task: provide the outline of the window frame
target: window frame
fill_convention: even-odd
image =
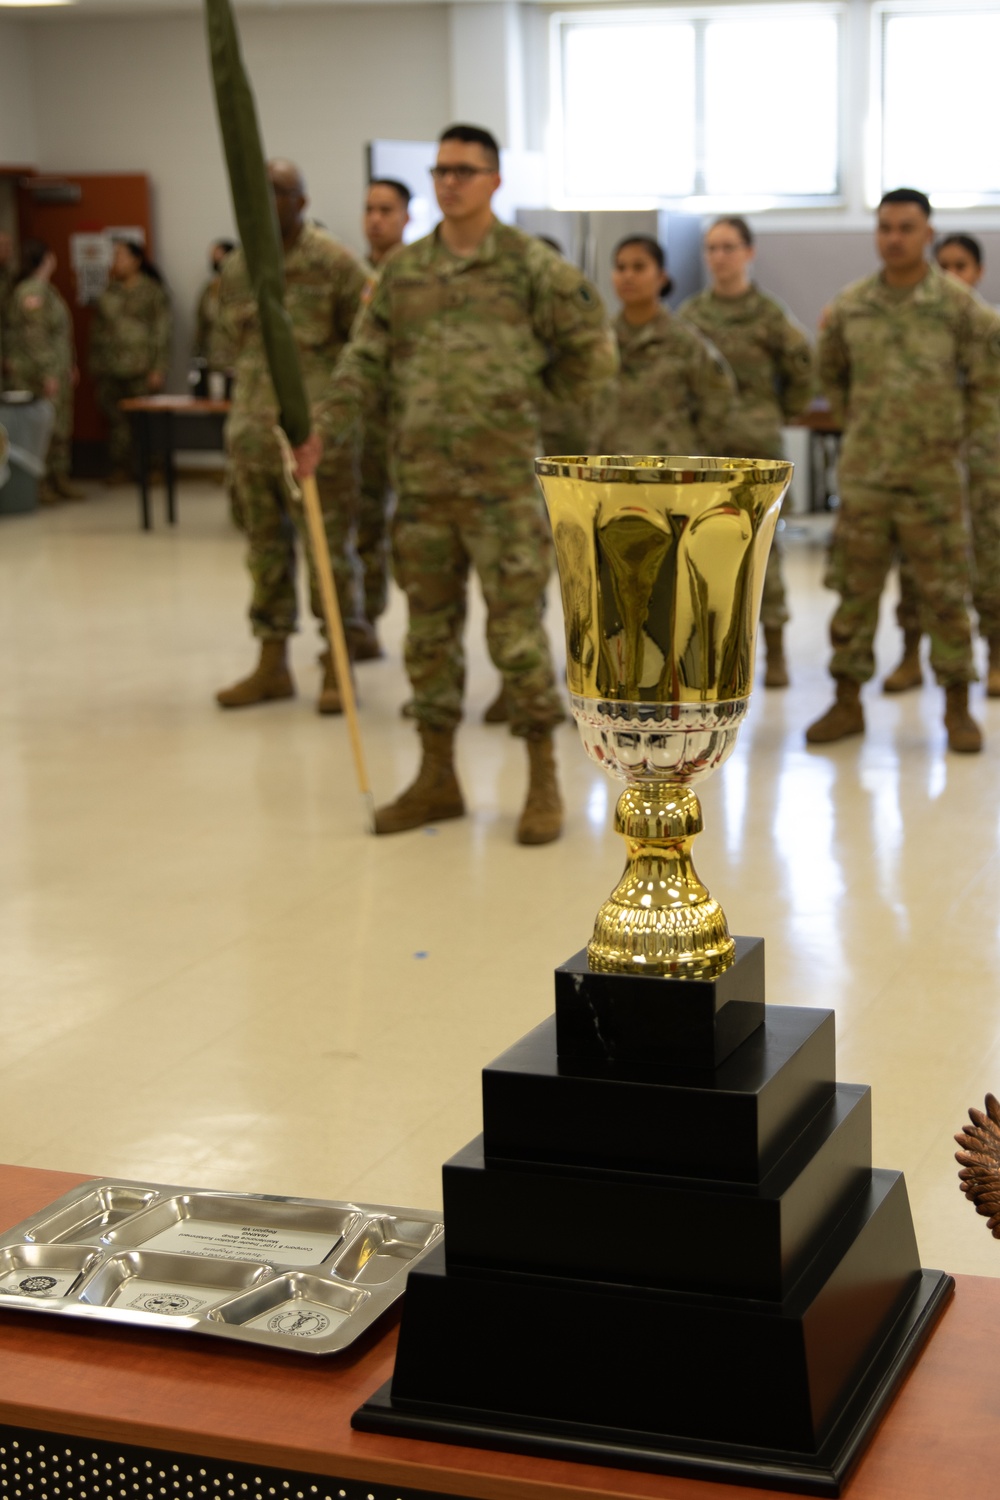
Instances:
[[[869,139],[865,165],[865,201],[871,207],[876,207],[884,193],[901,184],[885,179],[885,103],[886,23],[893,17],[925,16],[949,19],[957,15],[978,13],[1000,16],[1000,0],[952,0],[951,4],[939,0],[872,0],[870,18],[869,49],[870,62],[869,81]],[[979,195],[930,193],[935,212],[964,212],[1000,208],[1000,186],[995,192]]]
[[[798,210],[841,211],[847,206],[846,165],[849,150],[848,129],[848,61],[850,0],[774,0],[770,3],[742,4],[659,5],[613,8],[601,6],[556,10],[549,15],[549,102],[548,147],[550,197],[554,207],[568,211],[670,209],[699,214],[737,212],[750,214],[779,213]],[[705,35],[709,22],[727,20],[747,21],[830,16],[837,23],[837,153],[835,190],[829,194],[707,194],[703,189],[705,118]],[[698,155],[694,193],[676,196],[641,196],[570,195],[565,192],[564,34],[572,26],[624,25],[631,21],[646,24],[658,20],[666,24],[694,24],[697,68],[695,133]]]

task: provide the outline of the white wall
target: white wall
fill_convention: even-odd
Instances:
[[[204,277],[207,246],[212,239],[234,230],[209,80],[206,48],[200,16],[69,19],[61,16],[30,25],[37,132],[36,164],[47,171],[144,172],[153,184],[156,254],[173,294],[178,323],[173,385],[183,381],[196,295]],[[448,118],[450,98],[448,6],[410,4],[276,13],[241,13],[240,24],[246,61],[254,83],[267,154],[292,158],[307,174],[313,215],[355,250],[362,249],[360,219],[365,177],[364,144],[373,137],[434,139]]]
[[[30,27],[23,21],[0,17],[0,167],[34,165],[37,153],[35,100],[32,87]]]

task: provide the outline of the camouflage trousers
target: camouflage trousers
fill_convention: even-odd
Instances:
[[[842,595],[831,624],[831,675],[863,682],[871,678],[875,668],[873,646],[882,591],[897,548],[908,558],[919,601],[919,611],[930,637],[930,660],[939,683],[945,687],[976,681],[967,600],[969,584],[968,541],[959,476],[951,472],[908,489],[875,487],[843,479],[829,579]]]
[[[99,376],[95,383],[95,391],[98,403],[107,418],[109,429],[109,452],[112,469],[122,469],[132,473],[135,468],[131,427],[128,417],[118,407],[121,400],[149,396],[148,376],[144,375],[129,377]]]
[[[508,702],[511,733],[529,738],[548,732],[566,716],[556,686],[548,640],[542,622],[544,595],[552,564],[552,539],[536,487],[514,490],[502,499],[477,501],[454,497],[401,497],[393,531],[394,576],[409,600],[409,621],[404,662],[413,688],[413,715],[421,722],[435,728],[452,728],[461,721],[465,674],[463,637],[470,565],[476,569],[487,607],[487,645],[493,663],[502,674]]]
[[[301,501],[290,500],[282,474],[233,462],[228,467],[233,518],[248,538],[247,564],[253,585],[249,615],[254,636],[264,641],[284,640],[297,630],[296,539],[300,541],[308,563],[310,606],[325,633],[321,600]],[[317,474],[317,484],[338,600],[349,645],[364,632],[360,563],[356,546],[357,506],[357,478],[353,460],[345,457],[340,471],[325,469]]]
[[[983,477],[970,472],[968,513],[971,536],[971,586],[973,603],[978,616],[979,633],[988,640],[1000,640],[1000,480],[995,472]],[[897,609],[897,620],[904,631],[919,632],[923,629],[918,590],[909,561],[904,554],[900,559],[900,599]]]
[[[390,527],[394,498],[390,485],[387,456],[384,443],[379,439],[368,441],[367,431],[361,461],[361,481],[357,539],[357,546],[363,572],[364,610],[366,618],[373,623],[385,612],[387,606],[391,548],[390,543]]]
[[[46,457],[46,472],[49,477],[68,478],[71,468],[73,423],[74,419],[74,399],[72,381],[68,377],[60,379],[60,387],[54,402],[55,412],[55,422]]]
[[[776,534],[769,554],[765,572],[760,619],[761,623],[765,629],[781,629],[790,617],[788,609],[783,571],[781,546]]]

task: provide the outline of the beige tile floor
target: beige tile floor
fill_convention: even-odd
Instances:
[[[383,841],[365,833],[342,722],[314,714],[316,636],[311,625],[296,641],[297,700],[224,715],[212,695],[250,662],[241,549],[217,485],[188,481],[181,492],[179,524],[141,535],[131,493],[95,491],[87,503],[0,523],[0,1160],[232,1189],[437,1205],[440,1162],[479,1130],[479,1068],[552,1010],[552,968],[585,943],[594,912],[620,871],[621,847],[610,827],[614,788],[586,759],[569,725],[559,735],[569,821],[563,841],[542,849],[517,848],[512,835],[524,783],[523,747],[478,721],[494,690],[477,606],[470,622],[469,718],[459,752],[470,818]],[[841,1079],[874,1085],[876,1162],[906,1170],[925,1265],[1000,1275],[1000,1247],[958,1193],[951,1135],[987,1090],[1000,1088],[1000,703],[980,704],[990,740],[982,757],[946,755],[935,687],[893,701],[868,688],[869,734],[825,751],[806,751],[801,729],[828,701],[824,636],[832,598],[821,588],[822,552],[815,530],[792,526],[787,541],[793,688],[757,696],[733,760],[704,790],[698,869],[725,905],[733,930],[767,938],[769,1001],[836,1009]],[[389,659],[359,668],[366,745],[377,795],[391,796],[415,764],[415,734],[400,718],[402,608],[396,596],[384,630]],[[891,664],[896,634],[886,606],[879,646],[882,666]]]

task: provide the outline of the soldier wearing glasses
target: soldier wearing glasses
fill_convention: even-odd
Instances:
[[[551,541],[532,466],[540,447],[539,406],[544,391],[571,402],[589,401],[615,372],[614,350],[600,298],[581,273],[538,240],[495,219],[490,202],[500,183],[498,146],[488,131],[460,124],[443,132],[433,173],[442,220],[433,233],[393,254],[338,368],[324,420],[326,432],[339,440],[373,399],[383,392],[389,401],[392,459],[398,499],[393,542],[395,577],[408,596],[409,624],[405,655],[424,756],[417,780],[376,817],[379,833],[397,832],[465,813],[453,761],[453,738],[461,716],[464,680],[463,631],[470,564],[479,576],[487,606],[487,642],[492,660],[503,676],[512,733],[528,742],[529,791],[516,833],[520,843],[540,845],[560,836],[562,820],[551,733],[563,715],[541,613],[551,562]]]

